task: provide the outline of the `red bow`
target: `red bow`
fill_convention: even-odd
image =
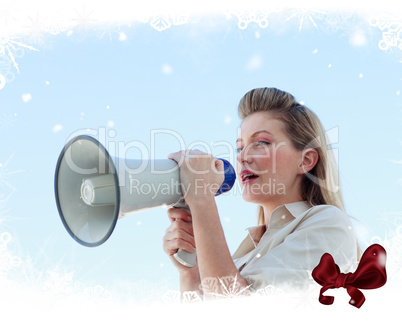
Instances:
[[[321,257],[320,263],[316,266],[312,272],[312,276],[315,281],[322,286],[320,291],[319,302],[325,305],[331,305],[334,300],[334,296],[324,296],[323,293],[329,289],[342,287],[346,288],[351,299],[348,303],[360,309],[365,300],[363,293],[358,289],[375,289],[384,285],[387,280],[385,266],[386,256],[386,252],[384,248],[376,243],[366,249],[360,261],[355,273],[340,273],[340,269],[335,263],[333,258],[330,254],[326,253]]]

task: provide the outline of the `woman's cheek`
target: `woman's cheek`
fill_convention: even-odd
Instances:
[[[289,170],[290,162],[291,164],[291,159],[288,154],[279,150],[276,153],[273,157],[267,160],[266,164],[266,168],[268,168],[270,173],[275,175],[279,175],[283,174]]]

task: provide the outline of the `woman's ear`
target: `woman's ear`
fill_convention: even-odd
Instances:
[[[299,174],[304,174],[310,171],[314,168],[318,161],[319,157],[317,150],[313,148],[309,148],[304,150],[303,149],[302,157],[302,161],[299,166]]]

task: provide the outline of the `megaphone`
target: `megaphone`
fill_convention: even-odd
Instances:
[[[55,175],[55,195],[57,206],[63,225],[74,240],[83,246],[94,247],[103,244],[113,232],[118,219],[122,218],[141,211],[164,206],[170,206],[183,208],[191,213],[184,200],[180,182],[179,168],[177,163],[170,159],[155,159],[151,160],[137,159],[112,158],[104,146],[92,136],[81,135],[72,139],[65,145],[58,158]],[[229,191],[234,184],[236,177],[234,169],[228,161],[223,159],[225,179],[216,195]],[[194,266],[196,262],[196,254],[180,250],[174,256],[182,264],[189,267]]]

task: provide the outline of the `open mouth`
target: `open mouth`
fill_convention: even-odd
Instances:
[[[243,184],[250,182],[258,178],[259,176],[254,174],[250,172],[245,172],[241,174],[241,179]]]

